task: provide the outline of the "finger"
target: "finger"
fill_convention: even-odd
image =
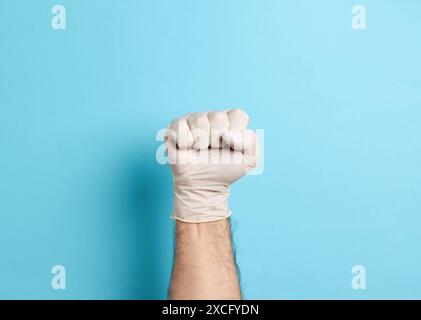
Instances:
[[[176,143],[179,149],[188,149],[192,147],[194,142],[194,140],[189,126],[185,118],[178,118],[180,119],[176,119],[171,123],[170,128],[170,129],[174,131]]]
[[[210,125],[210,144],[212,148],[218,149],[223,147],[222,135],[225,131],[229,130],[230,125],[228,116],[226,112],[220,111],[213,111],[208,113],[208,118]]]
[[[192,147],[196,150],[203,150],[209,148],[210,132],[210,124],[206,113],[191,113],[187,119],[187,122],[190,128],[194,142]]]
[[[249,121],[249,117],[245,111],[238,109],[232,109],[234,110],[229,110],[227,113],[229,119],[230,125],[230,129],[246,129],[248,125]]]

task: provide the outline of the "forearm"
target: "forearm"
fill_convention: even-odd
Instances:
[[[175,259],[169,293],[170,299],[241,299],[241,293],[239,285],[232,247],[230,227],[230,223],[228,219],[204,223],[186,223],[179,221],[176,222],[176,236]]]

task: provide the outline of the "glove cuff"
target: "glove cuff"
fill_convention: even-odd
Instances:
[[[196,223],[210,222],[228,218],[232,214],[228,207],[228,203],[229,189],[228,185],[200,186],[190,187],[176,184],[174,187],[174,209],[172,213],[171,218],[185,222]]]

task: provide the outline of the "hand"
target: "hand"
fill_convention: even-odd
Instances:
[[[217,111],[187,114],[189,115],[176,119],[172,122],[167,133],[168,158],[171,165],[174,179],[174,209],[171,217],[186,222],[206,222],[219,220],[227,218],[231,213],[228,207],[229,185],[236,181],[256,166],[259,156],[259,146],[257,138],[254,132],[247,129],[249,118],[244,111],[236,109],[228,111]]]

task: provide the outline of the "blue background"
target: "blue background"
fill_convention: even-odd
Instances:
[[[265,167],[263,175],[247,177],[233,187],[230,203],[234,216],[234,232],[245,297],[258,299],[305,298],[421,298],[421,40],[421,3],[416,0],[394,1],[366,0],[367,31],[351,29],[353,1],[242,0],[60,1],[67,8],[67,31],[51,29],[51,8],[57,1],[0,1],[0,298],[77,299],[145,299],[165,298],[172,264],[173,222],[168,218],[172,207],[172,181],[169,167],[157,165],[155,133],[176,116],[193,111],[241,107],[251,115],[252,127],[265,129]],[[67,267],[67,290],[51,289],[51,268],[58,263]],[[363,264],[367,271],[367,290],[352,290],[352,265]]]

